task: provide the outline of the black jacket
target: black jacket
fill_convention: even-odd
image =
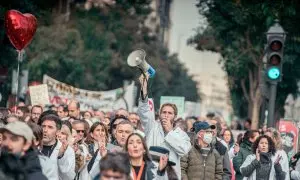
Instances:
[[[47,180],[47,179],[42,173],[42,171],[38,157],[38,154],[33,149],[29,149],[24,156],[20,157],[16,155],[10,153],[2,152],[0,158],[0,174],[1,180],[3,176],[4,177],[9,180],[11,179],[16,180]]]
[[[221,156],[223,161],[223,173],[222,180],[231,180],[232,176],[231,168],[230,166],[230,162],[228,154],[227,147],[222,144],[222,142],[220,142],[217,138],[215,145],[214,143],[214,147]]]

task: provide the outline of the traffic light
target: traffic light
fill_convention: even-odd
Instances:
[[[282,29],[282,28],[279,24],[275,24],[274,29],[271,28],[267,35],[267,42],[268,40],[267,47],[267,62],[266,71],[267,79],[270,81],[280,82],[282,78],[282,72],[283,56],[283,52],[285,37],[281,32],[278,32],[278,29]]]

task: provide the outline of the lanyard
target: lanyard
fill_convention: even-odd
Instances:
[[[143,161],[142,164],[139,170],[138,175],[136,175],[136,173],[134,169],[135,168],[132,168],[132,172],[134,177],[134,180],[140,180],[143,173],[143,171],[145,163]]]

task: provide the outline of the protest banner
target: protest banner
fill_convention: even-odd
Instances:
[[[48,89],[50,98],[50,103],[55,105],[62,104],[67,104],[70,100],[75,99],[80,103],[80,109],[84,111],[89,109],[98,110],[109,111],[113,111],[116,103],[120,104],[117,106],[119,109],[121,104],[123,104],[125,109],[131,109],[127,106],[132,106],[132,103],[128,104],[128,102],[133,102],[133,100],[127,98],[133,98],[134,100],[133,93],[133,89],[134,83],[131,83],[125,90],[122,88],[118,88],[113,90],[105,91],[93,91],[81,89],[72,86],[56,80],[46,75],[44,75],[43,79],[43,83],[48,85]],[[126,101],[126,103],[120,103],[120,100]]]

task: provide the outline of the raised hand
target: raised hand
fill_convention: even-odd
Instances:
[[[148,82],[149,76],[150,75],[146,74],[146,78],[142,73],[141,76],[139,78],[140,83],[141,87],[141,91],[143,91],[143,96],[142,94],[144,100],[146,97],[145,97],[147,94]]]
[[[258,148],[256,150],[256,158],[259,162],[260,160],[260,153],[258,152],[260,152]]]
[[[99,152],[101,156],[102,157],[103,157],[107,154],[107,150],[106,147],[105,142],[101,141],[98,141]]]
[[[168,155],[164,155],[160,157],[159,166],[159,170],[161,171],[165,169],[167,165],[168,161]]]
[[[68,147],[68,143],[66,139],[62,139],[61,141],[62,145],[59,150],[58,157],[62,157],[63,156],[65,152]]]
[[[163,128],[166,133],[171,132],[169,131],[173,130],[173,126],[169,120],[165,119],[161,119],[161,123]]]
[[[237,154],[239,152],[240,148],[239,144],[237,143],[235,143],[234,148],[234,154]]]
[[[281,154],[280,156],[279,154],[276,158],[276,159],[274,163],[275,164],[279,164],[279,163],[282,158]]]

